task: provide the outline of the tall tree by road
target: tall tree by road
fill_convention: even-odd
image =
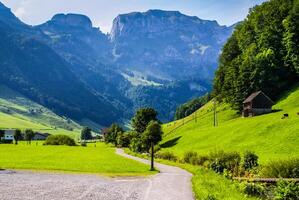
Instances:
[[[157,121],[157,112],[152,108],[142,108],[138,110],[132,120],[132,126],[134,130],[135,131],[140,134],[142,134],[146,129],[148,125],[151,121]]]
[[[163,133],[161,127],[161,125],[156,121],[151,121],[148,125],[146,129],[141,138],[147,149],[151,151],[151,170],[154,170],[154,145],[158,144],[162,139],[162,135]]]

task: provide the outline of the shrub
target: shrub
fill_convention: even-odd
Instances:
[[[273,199],[278,200],[298,200],[299,198],[299,185],[294,182],[280,181],[279,181],[276,188],[275,188],[274,192],[275,198]]]
[[[69,136],[63,135],[52,135],[48,137],[44,143],[44,145],[63,145],[72,146],[76,146],[76,144],[74,140],[75,139],[70,138]]]
[[[212,194],[208,194],[208,196],[204,199],[207,200],[217,200],[216,196]]]
[[[241,189],[243,192],[244,193],[250,196],[254,196],[261,197],[265,195],[265,189],[262,185],[254,183],[242,183],[241,185]]]
[[[222,174],[226,168],[230,173],[237,174],[239,169],[241,158],[239,153],[238,152],[234,152],[226,153],[223,151],[219,151],[210,154],[210,168],[216,172]]]
[[[131,138],[130,139],[130,135],[127,133],[125,133],[119,132],[117,138],[117,145],[120,147],[129,147]]]
[[[157,158],[173,161],[177,161],[178,159],[177,155],[176,157],[172,152],[165,151],[167,152],[157,152],[155,156],[157,157],[155,158]]]
[[[189,151],[185,153],[183,159],[184,162],[187,163],[191,164],[195,164],[195,162],[198,156],[197,152],[191,151]]]
[[[243,167],[246,169],[244,170],[249,170],[253,168],[258,166],[258,156],[253,152],[248,151],[246,152],[245,152],[244,156],[244,160]]]
[[[84,142],[80,144],[82,147],[87,147],[87,144]]]
[[[271,161],[270,163],[262,168],[261,174],[263,177],[276,178],[299,178],[299,159],[291,159],[289,160]]]
[[[134,137],[133,139],[132,137],[129,147],[131,151],[139,153],[142,152],[142,143],[139,139]]]

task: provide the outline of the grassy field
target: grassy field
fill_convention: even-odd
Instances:
[[[213,102],[209,103],[187,118],[166,124],[163,127],[165,134],[162,144],[163,150],[173,152],[180,157],[187,151],[196,151],[202,154],[207,154],[213,151],[219,150],[230,151],[238,151],[242,153],[248,150],[255,151],[260,157],[261,163],[265,163],[270,160],[279,159],[286,159],[299,156],[299,114],[299,87],[297,87],[283,96],[274,107],[274,109],[281,109],[281,111],[269,114],[251,118],[242,118],[233,110],[227,105],[221,104],[217,106],[217,112],[219,124],[217,128],[213,126]],[[284,119],[280,119],[284,113],[288,113],[290,118]]]
[[[155,172],[150,172],[148,166],[135,161],[124,158],[115,154],[115,149],[110,147],[103,143],[97,143],[95,148],[94,143],[86,147],[79,146],[75,147],[61,146],[42,146],[42,143],[38,143],[38,147],[34,141],[31,146],[21,143],[18,145],[0,145],[0,168],[5,169],[24,169],[35,170],[58,171],[81,173],[94,173],[102,175],[115,176],[135,176],[152,174]]]

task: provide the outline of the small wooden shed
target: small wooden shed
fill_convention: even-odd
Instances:
[[[243,110],[242,114],[244,118],[245,117],[260,115],[270,113],[272,112],[272,107],[274,104],[274,103],[264,92],[260,91],[253,93],[243,102]]]

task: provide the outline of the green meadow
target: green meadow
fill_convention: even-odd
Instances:
[[[26,145],[23,141],[18,145],[9,144],[9,145],[4,144],[0,145],[0,169],[14,169],[55,171],[59,171],[75,173],[93,173],[101,175],[114,176],[134,176],[149,175],[155,173],[149,171],[149,167],[136,161],[125,158],[115,154],[115,149],[103,143],[90,144],[86,147],[77,146],[73,147],[65,146],[44,146],[40,143],[32,142],[32,145]]]
[[[164,138],[161,144],[163,151],[170,151],[181,157],[186,151],[196,151],[203,155],[219,150],[230,151],[236,151],[243,153],[248,150],[253,151],[259,155],[261,163],[265,163],[271,160],[286,159],[299,156],[299,87],[295,87],[293,90],[282,96],[281,100],[279,100],[273,108],[279,111],[269,114],[255,117],[243,118],[227,105],[223,103],[217,105],[218,126],[214,128],[213,121],[213,110],[214,104],[210,102],[196,112],[186,118],[164,125],[163,129],[165,133]],[[289,113],[289,118],[282,119],[283,113]]]
[[[80,132],[81,126],[75,122],[64,117],[59,116],[54,113],[48,109],[32,101],[20,94],[0,84],[0,129],[14,129],[18,128],[22,130],[29,128],[39,132],[45,133],[56,134],[63,134],[68,135],[74,138],[78,137]]]

